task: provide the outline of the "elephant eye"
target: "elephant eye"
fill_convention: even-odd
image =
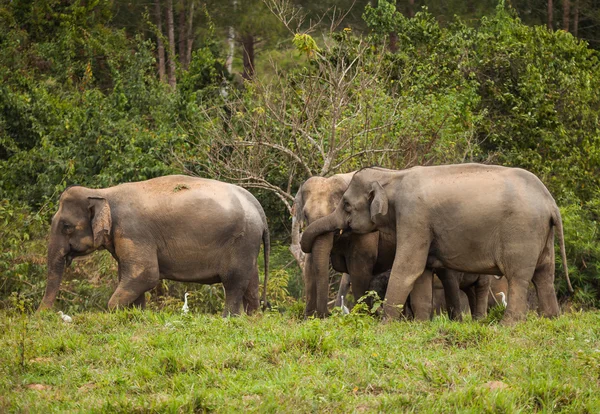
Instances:
[[[350,204],[346,201],[344,201],[344,210],[349,213],[350,211],[351,213],[351,208]]]
[[[62,232],[65,234],[71,234],[75,230],[75,226],[71,224],[64,222],[63,223],[62,228]]]

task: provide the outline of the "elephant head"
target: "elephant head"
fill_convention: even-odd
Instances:
[[[301,240],[301,248],[306,254],[311,252],[316,239],[323,234],[340,230],[349,231],[360,234],[370,233],[378,230],[378,226],[387,215],[389,206],[388,197],[384,188],[378,181],[372,179],[371,174],[372,168],[361,170],[355,174],[333,213],[315,221],[306,228]]]
[[[93,190],[78,186],[66,188],[60,198],[58,211],[52,218],[47,260],[48,273],[46,291],[38,310],[48,309],[52,307],[57,295],[65,267],[70,265],[73,258],[86,255],[106,245],[107,239],[110,234],[112,223],[109,202],[102,196],[98,190]]]
[[[328,178],[318,177],[309,178],[299,189],[294,202],[294,212],[293,227],[297,232],[303,223],[308,225],[332,213],[347,187],[354,173],[340,174]],[[321,316],[327,315],[327,299],[330,256],[334,243],[334,234],[331,232],[314,237],[311,252],[312,254],[306,257],[304,274],[307,297],[307,306],[306,311],[307,315],[317,314]],[[298,237],[292,237],[298,244]]]

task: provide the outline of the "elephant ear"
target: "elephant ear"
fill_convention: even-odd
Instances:
[[[377,182],[373,182],[371,186],[369,197],[371,200],[370,211],[371,219],[374,223],[376,216],[381,215],[386,215],[388,210],[388,200],[387,195],[385,191],[382,186]]]
[[[105,198],[99,197],[88,197],[89,203],[89,207],[91,214],[91,220],[94,242],[94,246],[97,247],[102,246],[110,234],[112,225],[112,221],[109,203]]]

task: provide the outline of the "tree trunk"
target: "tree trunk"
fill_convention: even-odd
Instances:
[[[178,35],[178,52],[180,64],[185,69],[185,64],[187,45],[187,40],[186,36],[187,32],[186,19],[186,0],[179,0],[179,4],[180,8],[179,12]]]
[[[573,29],[572,34],[577,37],[578,35],[579,12],[579,0],[575,0],[574,4],[573,17]]]
[[[397,33],[393,32],[392,31],[389,35],[389,42],[388,47],[390,52],[394,53],[397,52],[398,48],[397,41],[398,43],[398,37]]]
[[[194,0],[190,1],[190,7],[187,24],[187,45],[185,56],[185,64],[184,69],[188,69],[191,61],[191,57],[193,44],[193,20],[195,4]]]
[[[568,0],[562,0],[563,2],[563,30],[567,31],[568,32],[569,31],[570,21],[570,1]]]
[[[291,241],[290,247],[290,251],[298,264],[303,271],[305,267],[305,255],[302,251],[300,245],[301,234],[300,233],[300,224],[295,215],[293,215],[292,218]]]
[[[234,56],[235,46],[235,31],[232,25],[229,27],[228,36],[228,49],[226,61],[226,66],[227,70],[231,75],[232,73],[232,65]]]
[[[410,18],[414,17],[414,0],[409,0],[408,9],[408,17]]]
[[[243,78],[249,80],[253,78],[255,73],[254,66],[254,36],[250,34],[246,34],[242,36],[243,70]]]
[[[553,28],[553,2],[552,0],[548,0],[547,5],[547,23],[548,29],[552,30]]]
[[[164,45],[162,39],[162,20],[161,11],[160,0],[155,0],[155,11],[157,22],[157,31],[158,29],[157,38],[158,67],[159,74],[159,78],[161,82],[165,82],[166,78],[165,59],[165,52]]]
[[[167,26],[169,45],[169,56],[168,77],[168,81],[171,88],[176,89],[176,61],[174,28],[173,7],[173,0],[167,0]]]
[[[226,67],[229,74],[232,74],[232,65],[234,56],[235,46],[235,30],[233,26],[229,26],[228,37],[228,51],[226,61]],[[232,5],[233,3],[233,7],[234,15],[237,11],[237,0],[233,0]]]

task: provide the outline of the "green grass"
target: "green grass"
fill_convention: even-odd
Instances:
[[[554,320],[540,319],[531,314],[526,322],[510,327],[467,321],[459,324],[441,317],[427,323],[407,322],[384,323],[362,315],[334,316],[325,320],[301,320],[286,314],[270,313],[256,316],[224,319],[213,315],[183,316],[177,313],[127,310],[113,313],[102,312],[73,314],[73,324],[64,324],[54,312],[25,316],[5,311],[0,314],[0,412],[7,412],[276,412],[446,412],[551,412],[600,413],[600,312],[571,313]]]

